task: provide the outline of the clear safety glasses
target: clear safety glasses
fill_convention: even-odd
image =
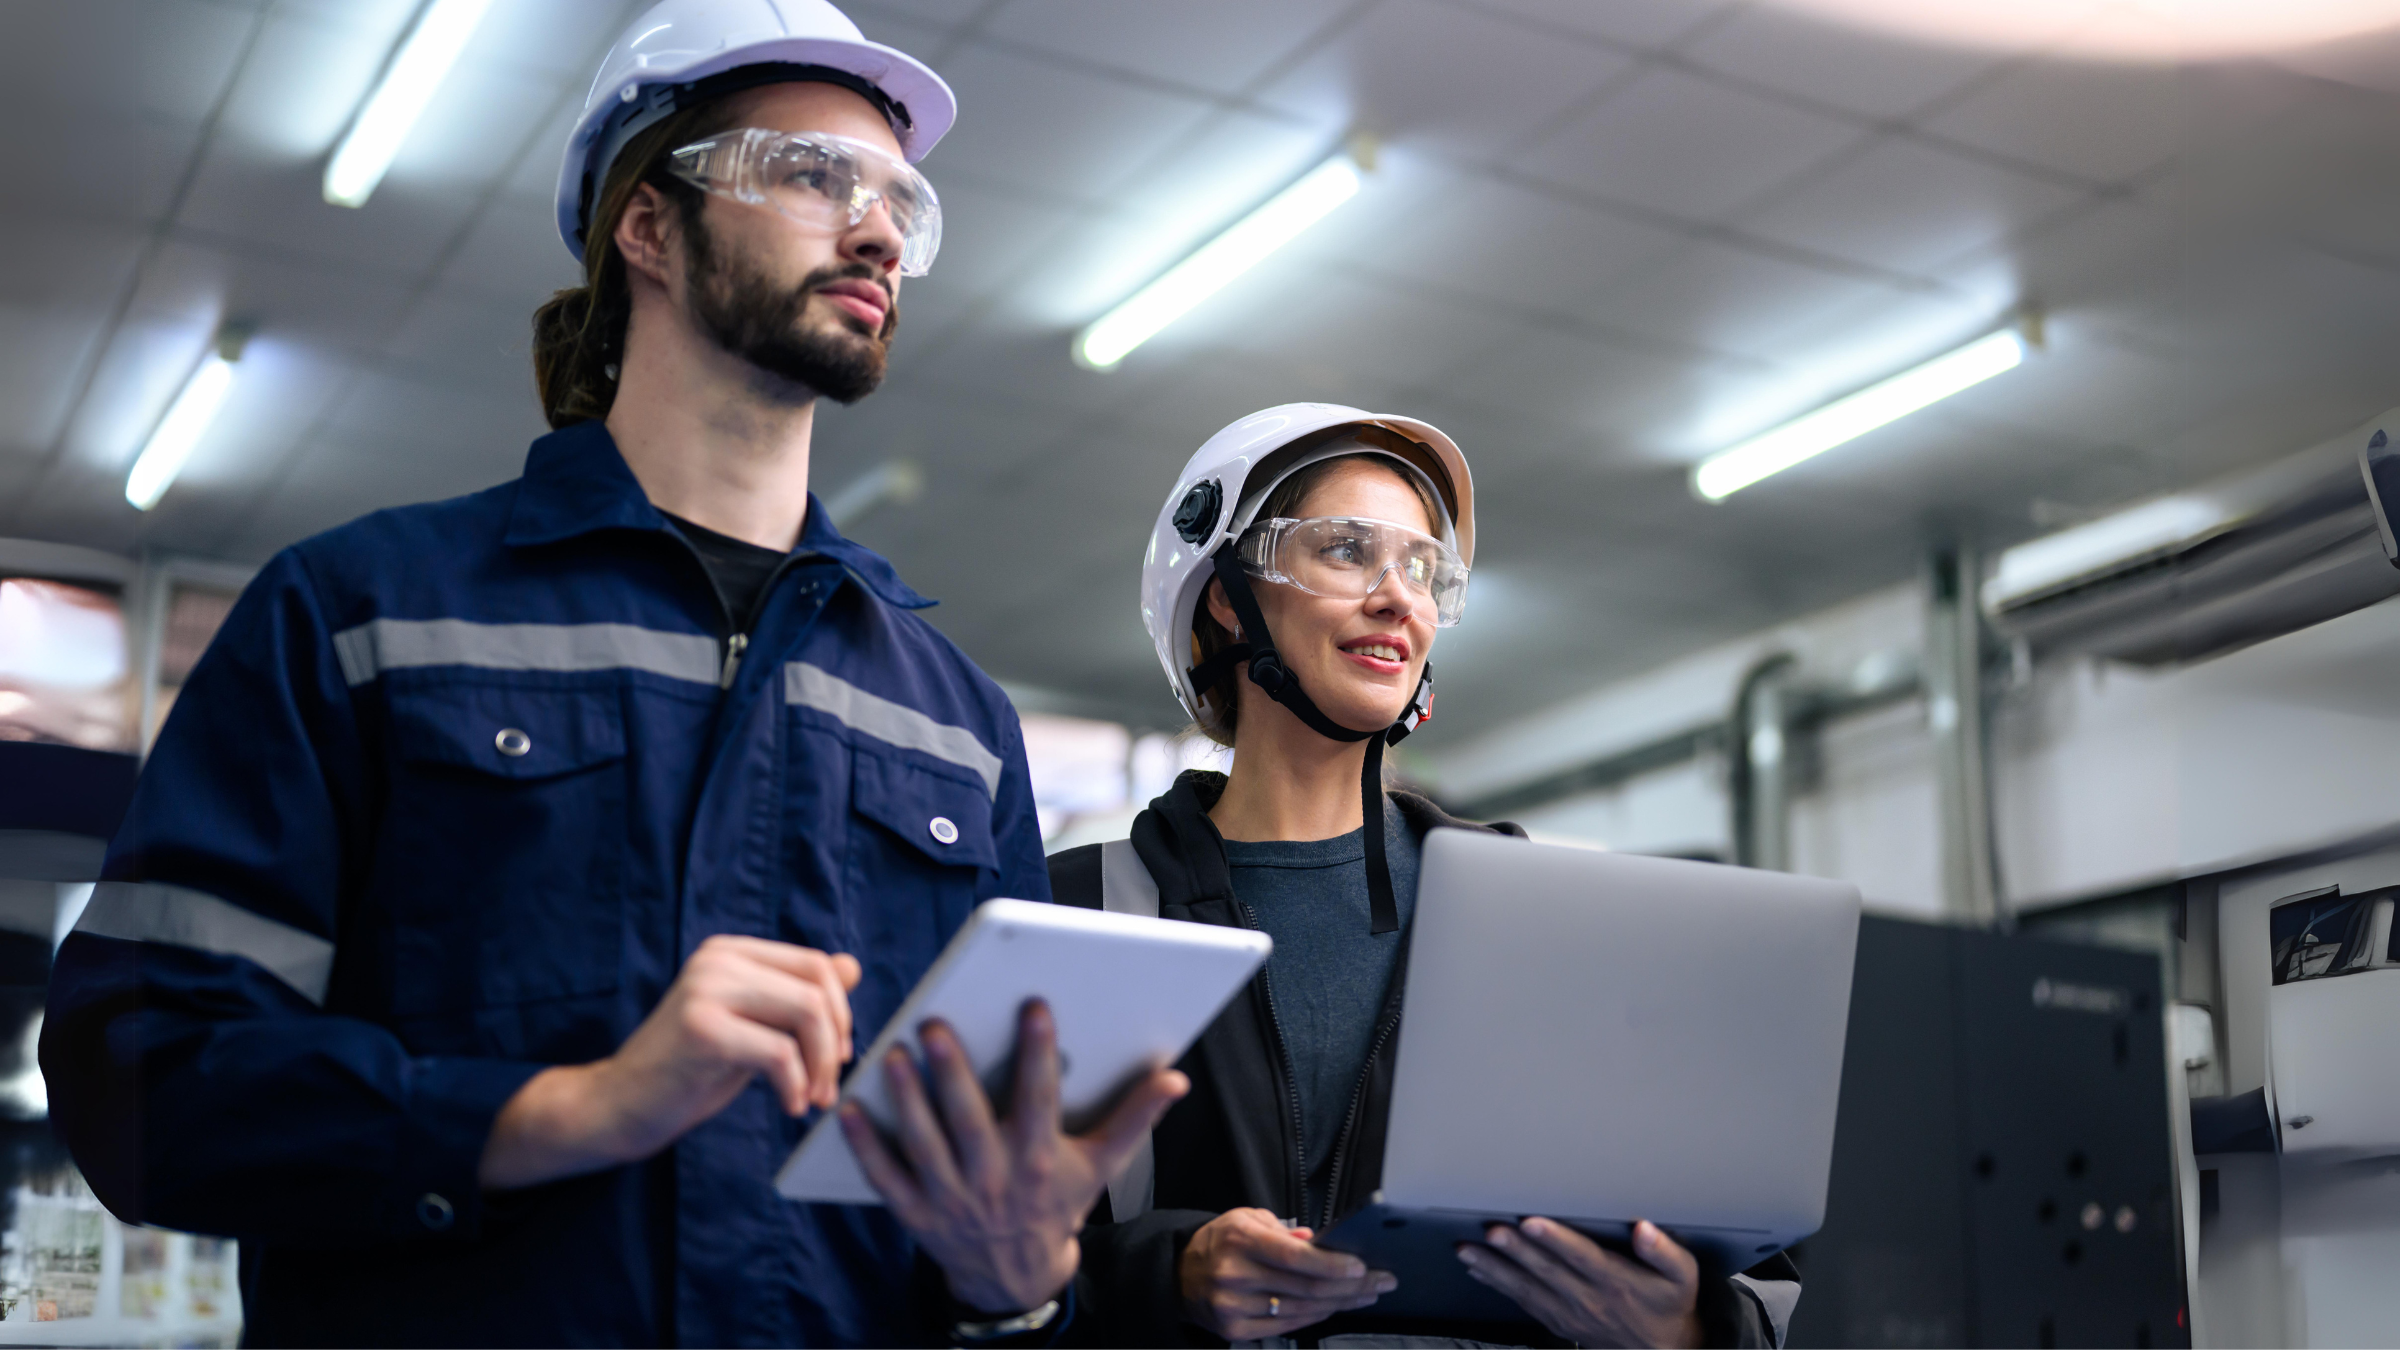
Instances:
[[[941,242],[941,209],[932,184],[911,165],[866,142],[831,133],[790,133],[745,127],[679,148],[668,156],[673,174],[705,190],[753,205],[763,205],[808,228],[835,235],[856,225],[881,201],[903,240],[900,271],[908,277],[927,274]]]
[[[1237,558],[1251,575],[1331,598],[1363,598],[1374,593],[1386,576],[1396,574],[1407,589],[1431,601],[1437,627],[1454,626],[1462,617],[1469,570],[1450,546],[1419,531],[1390,522],[1366,518],[1318,517],[1301,519],[1275,518],[1254,524],[1239,543]]]

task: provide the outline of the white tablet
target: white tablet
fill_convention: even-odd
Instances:
[[[916,1030],[935,1017],[954,1028],[977,1075],[999,1101],[1010,1081],[1019,1011],[1032,998],[1047,999],[1057,1028],[1062,1064],[1061,1097],[1066,1128],[1076,1132],[1094,1122],[1141,1073],[1176,1062],[1267,958],[1272,940],[1258,931],[998,898],[978,907],[847,1076],[841,1100],[856,1101],[887,1134],[895,1124],[881,1062],[893,1045],[904,1044],[921,1057]],[[883,1203],[864,1175],[832,1111],[819,1118],[775,1178],[778,1191],[794,1200],[852,1204]]]

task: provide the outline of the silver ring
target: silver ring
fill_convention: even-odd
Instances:
[[[1280,1319],[1280,1296],[1269,1294],[1267,1317],[1271,1320]]]

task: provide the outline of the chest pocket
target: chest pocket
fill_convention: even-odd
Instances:
[[[868,960],[869,1001],[885,996],[895,1003],[976,904],[978,889],[998,873],[998,855],[992,836],[992,800],[984,782],[965,769],[946,772],[916,763],[912,758],[861,748],[852,757],[850,848],[847,862],[845,918],[853,936],[852,950]]]
[[[390,690],[393,777],[372,888],[391,926],[393,1012],[404,1016],[613,992],[620,980],[627,817],[625,720],[621,692],[613,688],[544,688],[502,683],[448,682]]]

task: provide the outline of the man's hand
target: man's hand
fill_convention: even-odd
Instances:
[[[1546,1218],[1531,1218],[1518,1225],[1495,1225],[1485,1234],[1488,1245],[1462,1244],[1458,1253],[1474,1278],[1509,1295],[1554,1334],[1581,1346],[1693,1347],[1700,1345],[1701,1329],[1696,1310],[1699,1273],[1697,1259],[1651,1222],[1636,1222],[1631,1243],[1637,1261],[1610,1252],[1584,1235]]]
[[[1188,1316],[1201,1327],[1230,1342],[1288,1335],[1341,1311],[1367,1307],[1398,1284],[1389,1272],[1369,1270],[1356,1256],[1315,1248],[1309,1228],[1287,1228],[1267,1209],[1243,1208],[1225,1212],[1195,1232],[1179,1264],[1179,1281]]]
[[[662,1000],[613,1056],[593,1063],[549,1069],[528,1080],[497,1116],[481,1162],[480,1177],[487,1189],[521,1187],[646,1158],[722,1110],[758,1075],[766,1074],[786,1110],[795,1116],[837,1100],[840,1066],[853,1056],[848,994],[862,975],[856,958],[763,939],[719,934],[701,943]]]
[[[943,1022],[927,1022],[919,1034],[939,1114],[906,1051],[895,1049],[884,1065],[894,1106],[901,1163],[855,1103],[843,1107],[841,1125],[865,1172],[903,1224],[944,1270],[953,1296],[973,1309],[996,1314],[1020,1313],[1056,1296],[1074,1276],[1081,1255],[1077,1235],[1091,1206],[1171,1104],[1189,1090],[1188,1078],[1159,1068],[1130,1088],[1105,1121],[1084,1136],[1062,1133],[1056,1029],[1047,1007],[1038,1000],[1027,1003],[1020,1017],[1015,1083],[1008,1118],[998,1122],[957,1038]]]

